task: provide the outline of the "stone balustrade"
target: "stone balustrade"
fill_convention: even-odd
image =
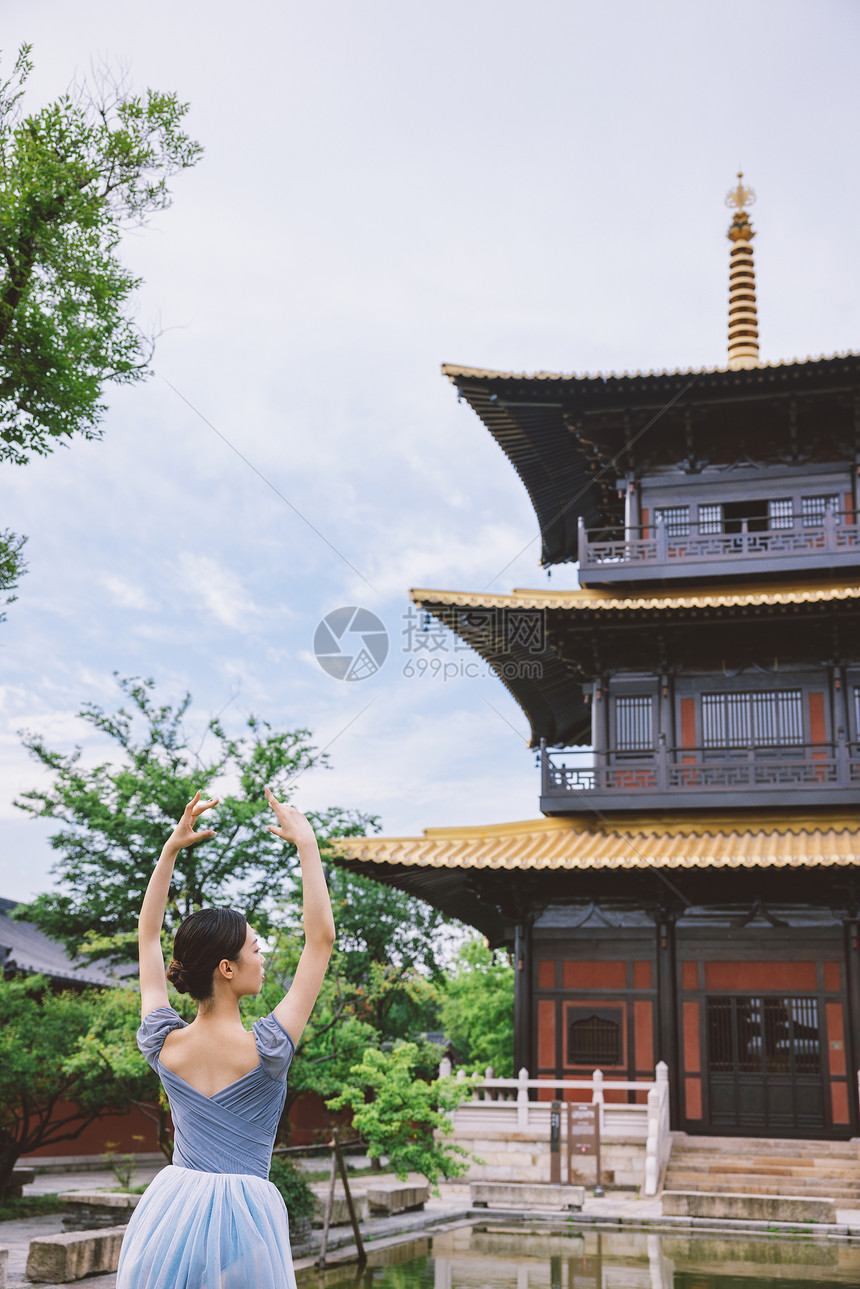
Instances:
[[[671,1148],[668,1067],[661,1061],[656,1068],[654,1082],[606,1080],[599,1069],[589,1079],[531,1079],[524,1067],[516,1079],[497,1079],[489,1068],[484,1079],[475,1084],[474,1097],[452,1112],[453,1140],[476,1158],[465,1175],[468,1181],[549,1183],[551,1097],[589,1102],[598,1107],[601,1144],[601,1184],[636,1189],[649,1196],[658,1194]],[[595,1159],[585,1156],[571,1181],[591,1185],[597,1181]],[[446,1060],[440,1064],[440,1075],[451,1075],[451,1064]],[[637,1101],[615,1099],[633,1093]],[[457,1077],[466,1080],[465,1071],[459,1071]],[[565,1115],[561,1115],[564,1134]]]

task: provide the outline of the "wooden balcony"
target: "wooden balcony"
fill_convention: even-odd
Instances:
[[[843,568],[860,565],[860,529],[854,512],[835,512],[828,510],[820,524],[811,525],[796,517],[792,526],[750,532],[749,520],[738,521],[739,531],[714,531],[714,522],[684,525],[683,533],[673,532],[672,526],[659,522],[644,528],[586,530],[580,518],[578,540],[580,580],[586,585],[687,578],[767,574]]]
[[[649,753],[594,752],[592,766],[574,763],[578,754],[541,747],[541,811],[550,815],[593,807],[636,810],[652,808],[695,808],[706,806],[860,805],[860,745],[842,740],[835,743],[819,743],[780,748],[774,746],[724,749],[659,746]]]

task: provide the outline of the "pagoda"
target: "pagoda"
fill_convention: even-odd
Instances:
[[[540,819],[480,827],[428,828],[421,837],[354,839],[343,861],[353,870],[414,893],[510,949],[515,963],[515,1065],[548,1082],[603,1070],[608,1081],[650,1078],[659,1059],[669,1065],[673,1127],[697,1134],[847,1138],[858,1134],[857,1070],[860,1063],[860,444],[860,355],[850,354],[771,363],[760,360],[750,214],[754,195],[741,176],[731,194],[728,360],[706,370],[573,375],[500,372],[448,365],[442,371],[510,459],[529,494],[539,523],[544,566],[578,562],[580,589],[493,594],[419,589],[411,599],[486,659],[524,711],[540,763]]]

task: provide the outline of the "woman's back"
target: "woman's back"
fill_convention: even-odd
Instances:
[[[253,1058],[228,1068],[222,1061],[208,1092],[204,1084],[192,1080],[160,1059],[168,1044],[178,1042],[181,1055],[186,1056],[182,1041],[194,1027],[185,1023],[171,1006],[152,1009],[142,1021],[137,1040],[142,1053],[160,1078],[169,1099],[174,1128],[174,1165],[196,1171],[246,1174],[267,1178],[275,1134],[285,1102],[287,1072],[294,1050],[293,1041],[272,1014],[256,1022],[252,1033],[238,1037],[247,1037],[253,1046]],[[201,1074],[199,1065],[192,1071],[188,1060],[189,1073]],[[199,1042],[198,1038],[188,1050],[189,1057]],[[239,1054],[247,1052],[243,1042]]]
[[[182,1028],[172,1030],[165,1039],[160,1054],[161,1065],[178,1076],[206,1097],[211,1097],[253,1071],[260,1063],[254,1034],[231,1022],[218,1020],[209,1023],[197,1020]]]

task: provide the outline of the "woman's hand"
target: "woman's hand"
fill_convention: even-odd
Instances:
[[[201,793],[199,789],[192,801],[186,806],[182,816],[165,845],[178,851],[214,835],[214,829],[195,831],[195,825],[200,816],[204,812],[219,804],[218,798],[205,802],[200,801]]]
[[[277,817],[277,826],[269,826],[268,831],[297,846],[303,842],[316,840],[312,826],[301,812],[287,804],[278,802],[267,786],[265,793],[268,802]]]

